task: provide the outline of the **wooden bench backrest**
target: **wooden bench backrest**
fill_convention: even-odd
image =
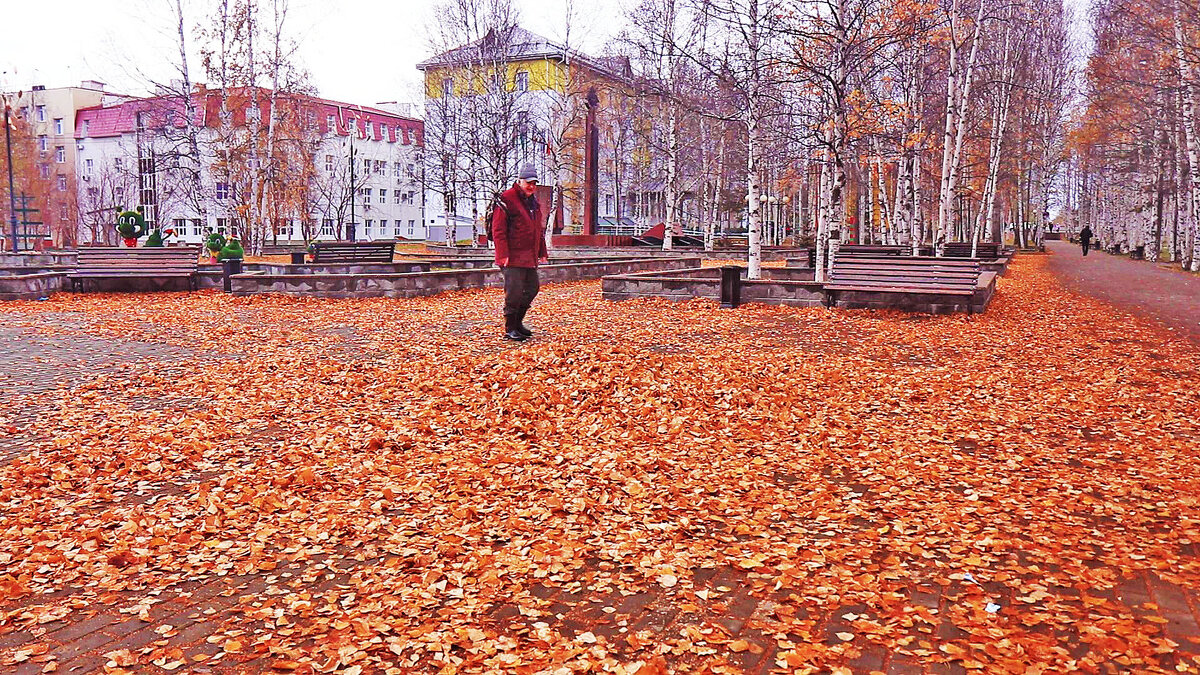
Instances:
[[[971,256],[972,243],[966,242],[948,242],[945,246],[945,253],[946,257],[966,258]],[[981,259],[994,259],[999,256],[1000,246],[998,243],[990,242],[979,242],[976,248],[977,257]]]
[[[181,247],[93,247],[81,248],[78,254],[77,271],[121,269],[136,270],[188,270],[195,271],[198,265],[199,247],[193,246]]]
[[[319,263],[342,262],[393,262],[395,250],[393,243],[331,243],[319,242],[314,245],[314,262]]]
[[[883,255],[837,254],[830,276],[830,284],[852,284],[860,286],[907,287],[924,290],[939,288],[958,290],[972,290],[976,286],[980,272],[979,260],[973,259],[954,259]]]

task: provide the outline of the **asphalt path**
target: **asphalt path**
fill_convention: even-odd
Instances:
[[[1093,251],[1084,257],[1079,246],[1066,241],[1046,241],[1046,248],[1050,253],[1050,269],[1067,288],[1115,305],[1132,313],[1159,321],[1171,331],[1200,345],[1200,275],[1181,271],[1176,263],[1154,263]]]

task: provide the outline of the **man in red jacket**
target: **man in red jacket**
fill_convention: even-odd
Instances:
[[[524,325],[523,320],[539,290],[538,264],[549,260],[544,235],[544,214],[535,196],[538,180],[536,171],[532,164],[526,164],[521,170],[514,186],[499,195],[499,201],[492,215],[492,232],[495,245],[495,262],[503,271],[505,290],[505,339],[524,342],[533,332]]]

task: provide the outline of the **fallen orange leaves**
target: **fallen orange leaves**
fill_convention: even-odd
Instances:
[[[834,672],[867,647],[1001,673],[1017,663],[1051,672],[1098,671],[1100,662],[1174,668],[1166,626],[1121,604],[1115,590],[1133,572],[1185,588],[1199,588],[1200,497],[1195,346],[1167,342],[1162,331],[1058,290],[1035,259],[1020,260],[983,317],[931,317],[753,306],[722,313],[706,302],[604,304],[595,283],[548,286],[529,320],[541,336],[519,348],[496,337],[499,292],[474,291],[408,301],[333,301],[199,294],[59,296],[48,302],[0,304],[0,320],[46,333],[136,339],[164,352],[56,390],[19,395],[16,405],[40,410],[30,451],[0,463],[1,631],[69,619],[65,607],[119,606],[122,617],[163,625],[156,593],[246,575],[260,585],[227,588],[237,612],[212,617],[223,660],[252,659],[278,671],[361,672],[595,671],[659,673],[767,660],[781,668]],[[178,656],[124,651],[108,654],[113,667],[180,664]],[[69,601],[40,599],[67,588]]]

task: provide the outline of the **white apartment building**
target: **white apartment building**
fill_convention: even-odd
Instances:
[[[35,194],[36,200],[31,206],[40,210],[38,216],[44,224],[44,231],[52,236],[56,246],[73,245],[74,241],[70,234],[78,217],[74,195],[76,189],[77,163],[77,145],[74,137],[76,112],[80,109],[117,103],[127,97],[106,92],[104,83],[88,80],[78,86],[49,88],[42,85],[35,85],[19,94],[10,91],[4,95],[13,104],[13,110],[29,124],[37,146],[37,171],[49,187],[49,194]]]
[[[190,166],[183,101],[176,97],[151,97],[80,110],[75,119],[75,130],[82,244],[100,240],[106,227],[111,227],[118,209],[142,207],[149,224],[176,232],[172,241],[202,243],[209,232],[234,233],[243,231],[240,218],[250,200],[250,186],[234,172],[220,169],[219,155],[232,164],[253,161],[220,144],[221,137],[247,129],[257,109],[243,95],[231,110],[232,95],[223,101],[219,93],[199,87],[192,96],[199,130],[201,188],[198,195],[182,166]],[[357,239],[362,240],[425,239],[420,148],[423,141],[423,122],[401,114],[393,105],[359,106],[308,96],[289,96],[276,105],[288,106],[289,137],[301,136],[305,151],[277,151],[274,167],[290,176],[306,175],[302,185],[286,185],[296,203],[307,205],[307,209],[292,209],[292,216],[275,218],[273,230],[265,235],[264,244],[302,243],[307,240]],[[261,94],[257,111],[264,128],[269,118],[269,95]]]

